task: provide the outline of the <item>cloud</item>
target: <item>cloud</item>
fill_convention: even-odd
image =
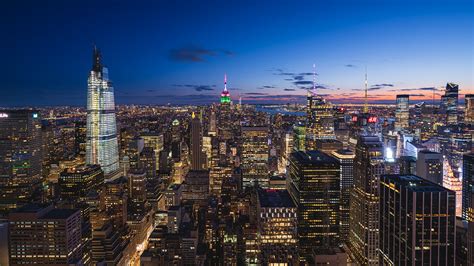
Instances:
[[[284,91],[295,91],[295,89],[293,89],[285,88]]]
[[[234,55],[233,51],[218,49],[206,49],[201,47],[193,46],[181,47],[183,48],[171,49],[169,52],[169,56],[170,60],[174,61],[183,62],[201,62],[205,61],[209,57],[213,57],[221,55],[230,56]]]
[[[201,85],[183,84],[174,84],[171,86],[178,87],[183,87],[190,88],[194,89],[194,90],[199,92],[204,91],[211,91],[215,89],[213,88],[217,86],[215,85]]]
[[[264,89],[277,88],[275,86],[271,85],[265,85],[257,88],[258,89]]]
[[[328,86],[321,84],[319,84],[314,87],[317,89],[322,90],[331,89]],[[302,89],[307,90],[312,90],[313,88],[313,86],[301,86],[298,88]],[[312,85],[312,82],[311,83]]]
[[[410,88],[396,89],[390,90],[391,92],[404,91],[435,91],[439,90],[435,87],[422,87],[420,88]]]
[[[306,85],[313,84],[313,81],[301,80],[296,80],[298,81],[295,81],[292,83],[298,86],[301,85]]]
[[[371,86],[373,87],[393,87],[394,85],[395,84],[383,83],[381,84],[377,84]]]
[[[346,64],[345,67],[351,68],[355,68],[358,66],[351,64]]]

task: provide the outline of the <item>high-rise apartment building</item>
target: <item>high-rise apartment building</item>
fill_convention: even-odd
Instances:
[[[42,166],[42,151],[41,126],[39,114],[36,110],[0,110],[0,207],[0,211],[5,211],[16,208],[33,200],[41,198]]]
[[[332,152],[332,156],[338,160],[340,164],[340,188],[341,192],[340,203],[340,235],[341,243],[344,243],[348,241],[349,230],[350,212],[350,195],[351,189],[353,185],[353,173],[354,159],[355,155],[354,152],[348,149],[342,149]]]
[[[102,65],[100,52],[94,47],[93,58],[93,65],[88,80],[87,117],[87,131],[86,160],[87,164],[96,164],[100,165],[106,176],[118,170],[119,170],[119,159],[117,135],[117,130],[115,113],[114,90],[108,76],[108,69]]]
[[[243,185],[245,187],[251,187],[257,184],[261,187],[267,187],[269,175],[268,170],[269,147],[268,146],[268,127],[242,127],[241,131],[242,137],[242,156],[241,162]]]
[[[397,95],[396,98],[396,104],[395,119],[396,117],[395,124],[395,129],[396,131],[400,131],[404,129],[408,129],[409,125],[409,95],[405,94],[401,94],[403,95]]]
[[[380,177],[384,172],[384,163],[383,146],[378,137],[374,136],[360,136],[356,146],[354,164],[354,185],[351,193],[350,202],[350,216],[349,247],[353,258],[356,263],[362,265],[379,265],[378,255],[379,237],[379,183]]]
[[[311,256],[313,249],[325,249],[336,247],[340,244],[340,168],[338,160],[324,153],[317,151],[299,151],[291,154],[290,158],[289,173],[288,190],[297,207],[298,219],[298,233],[300,254],[300,259],[305,259]]]
[[[83,263],[82,258],[82,249],[83,245],[81,237],[81,219],[80,210],[70,209],[54,209],[52,205],[47,206],[34,204],[28,204],[10,213],[9,218],[9,235],[10,265],[72,265],[79,265]]]
[[[455,261],[456,235],[455,193],[441,186],[417,176],[409,175],[383,175],[380,182],[380,265],[457,265]]]

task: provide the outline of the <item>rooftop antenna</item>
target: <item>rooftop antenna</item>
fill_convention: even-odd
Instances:
[[[367,65],[365,68],[365,100],[363,110],[364,113],[368,113],[368,89],[367,72]]]
[[[227,91],[227,77],[225,72],[224,81],[224,91]]]

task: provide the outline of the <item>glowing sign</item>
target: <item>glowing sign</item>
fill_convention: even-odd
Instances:
[[[352,119],[353,122],[357,122],[358,118],[357,116],[353,116]]]
[[[0,113],[0,118],[8,118],[8,114],[4,113]]]
[[[32,117],[33,115],[33,118],[38,118],[38,114],[37,113],[33,113]]]
[[[376,123],[377,121],[377,117],[369,117],[368,120],[369,123]]]
[[[385,155],[386,161],[390,162],[394,162],[395,161],[394,157],[394,153],[392,149],[389,147],[387,147],[385,151]]]

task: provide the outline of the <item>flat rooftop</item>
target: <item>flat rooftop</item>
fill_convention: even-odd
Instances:
[[[292,155],[300,162],[304,164],[324,165],[327,164],[339,164],[338,160],[320,151],[314,150],[310,151],[298,151],[293,153]]]
[[[388,178],[390,182],[392,182],[398,185],[403,186],[413,191],[420,192],[427,192],[431,191],[432,192],[453,192],[441,186],[423,178],[415,175],[383,175],[384,178]]]
[[[282,207],[291,208],[296,208],[296,207],[289,194],[287,190],[281,190],[265,189],[261,189],[258,191],[258,195],[261,207],[265,207],[278,208]]]

